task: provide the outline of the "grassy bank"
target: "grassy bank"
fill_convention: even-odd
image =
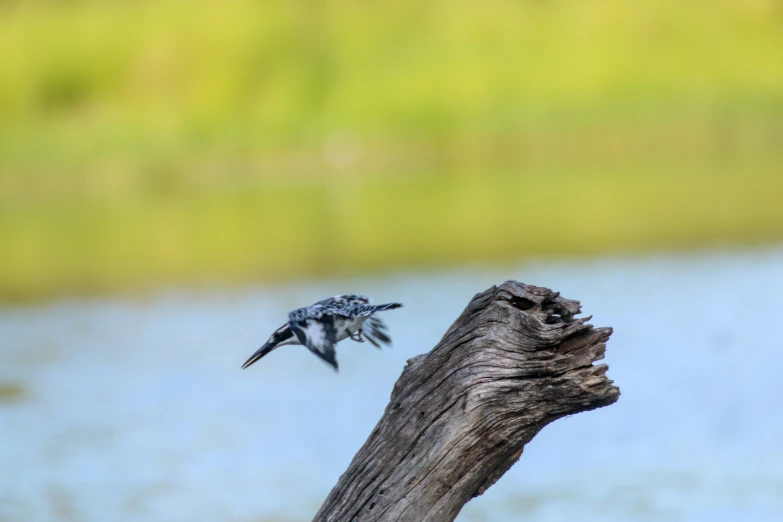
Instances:
[[[616,250],[641,250],[783,240],[783,7],[773,1],[659,2],[647,6],[617,1],[473,2],[232,2],[9,2],[0,12],[0,300],[23,299],[71,293],[120,291],[166,283],[237,282],[550,254],[588,254]]]

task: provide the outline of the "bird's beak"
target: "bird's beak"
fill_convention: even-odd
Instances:
[[[242,365],[242,370],[248,367],[263,357],[274,349],[277,345],[270,345],[270,342],[264,345],[251,355],[249,359]]]

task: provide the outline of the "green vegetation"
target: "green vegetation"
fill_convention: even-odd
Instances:
[[[783,4],[774,0],[635,3],[607,0],[383,2],[345,1],[141,1],[133,2],[65,2],[17,1],[0,5],[0,300],[36,298],[65,293],[124,291],[158,284],[260,280],[482,260],[509,260],[532,255],[562,255],[780,240],[783,236]]]

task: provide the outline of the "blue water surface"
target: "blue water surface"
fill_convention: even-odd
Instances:
[[[750,252],[727,252],[526,263],[518,266],[472,268],[215,291],[168,291],[144,298],[72,300],[0,310],[0,521],[309,521],[384,411],[393,385],[408,358],[431,349],[474,294],[509,278],[552,288],[580,301],[593,324],[616,329],[608,345],[609,376],[623,391],[618,404],[558,421],[545,428],[526,448],[522,459],[495,486],[466,506],[458,520],[466,522],[548,521],[783,521],[783,344],[780,315],[783,306],[783,249]],[[329,295],[348,292],[369,294],[377,302],[402,301],[406,307],[384,314],[396,342],[391,350],[377,351],[368,344],[345,342],[338,345],[339,375],[299,346],[281,348],[244,372],[239,365],[282,323],[288,311]]]

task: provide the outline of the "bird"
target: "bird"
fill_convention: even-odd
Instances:
[[[373,305],[368,297],[355,294],[345,294],[331,297],[318,301],[312,305],[291,311],[288,315],[288,321],[274,332],[266,343],[262,346],[241,366],[243,370],[280,346],[300,344],[305,346],[314,354],[338,371],[338,363],[336,359],[335,344],[347,338],[357,342],[368,341],[377,348],[381,349],[381,344],[388,345],[392,342],[387,327],[374,313],[403,307],[401,303],[392,303]]]

